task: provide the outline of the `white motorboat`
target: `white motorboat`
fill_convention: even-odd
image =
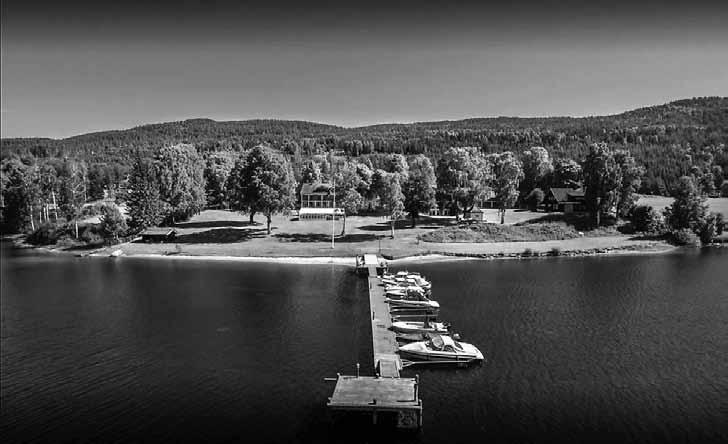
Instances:
[[[397,297],[406,297],[410,298],[421,299],[426,297],[426,292],[419,287],[413,286],[401,287],[403,286],[390,286],[385,288],[385,294],[390,297],[396,296]]]
[[[472,344],[457,341],[450,337],[441,335],[433,335],[431,339],[424,341],[413,342],[399,347],[400,355],[416,360],[445,361],[482,361],[484,358],[482,353]]]
[[[407,307],[424,308],[439,309],[440,305],[437,301],[426,299],[419,300],[405,299],[394,299],[386,298],[385,302],[389,303],[391,307],[401,307],[399,308]]]
[[[406,321],[396,321],[392,323],[392,330],[402,333],[447,333],[450,326],[448,323],[438,322]]]

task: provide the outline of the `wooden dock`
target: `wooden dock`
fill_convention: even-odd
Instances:
[[[417,429],[422,426],[422,403],[419,397],[419,378],[400,378],[402,362],[398,354],[398,345],[395,334],[391,329],[391,315],[389,305],[385,301],[384,287],[378,276],[383,260],[367,260],[367,276],[375,376],[346,376],[338,375],[334,392],[327,405],[332,410],[356,412],[366,412],[372,414],[372,422],[376,424],[378,414],[396,414],[396,424],[398,428]],[[364,261],[357,260],[357,272],[361,272]]]

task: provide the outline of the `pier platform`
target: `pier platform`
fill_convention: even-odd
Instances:
[[[392,378],[357,376],[343,376],[339,375],[333,395],[329,398],[328,407],[333,410],[354,411],[372,413],[372,423],[377,423],[378,414],[385,413],[396,414],[396,425],[400,428],[419,428],[422,424],[422,404],[418,397],[418,380],[411,378]]]

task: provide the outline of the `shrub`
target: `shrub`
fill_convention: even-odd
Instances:
[[[526,204],[531,211],[537,211],[539,205],[544,201],[545,195],[543,191],[539,188],[535,188],[529,193],[525,199]]]
[[[695,233],[689,229],[680,229],[678,230],[673,230],[671,233],[671,238],[674,244],[684,246],[699,246],[699,240]]]
[[[724,180],[721,186],[721,196],[724,197],[728,197],[728,180]]]
[[[554,247],[550,250],[550,254],[553,256],[560,256],[562,252],[560,248],[558,247]]]
[[[722,234],[723,228],[723,217],[721,213],[711,212],[705,219],[698,229],[698,234],[702,243],[706,244],[710,243],[717,234]]]
[[[522,254],[523,257],[530,257],[534,255],[534,253],[532,249],[530,248],[526,248]]]
[[[59,237],[65,233],[65,227],[56,225],[56,224],[50,222],[46,222],[41,225],[26,238],[27,242],[34,245],[52,245],[56,243]]]
[[[102,235],[98,233],[94,227],[87,227],[80,235],[81,240],[87,244],[92,245],[99,245],[103,243],[104,239]]]
[[[654,233],[661,233],[664,229],[664,222],[660,213],[651,206],[645,205],[641,205],[634,208],[631,215],[631,221],[633,226],[636,231]]]
[[[110,204],[106,204],[101,207],[100,230],[104,238],[109,241],[117,242],[120,236],[124,234],[128,228],[124,218],[116,205]]]

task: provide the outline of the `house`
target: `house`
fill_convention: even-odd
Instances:
[[[558,211],[566,213],[581,212],[586,211],[585,190],[584,188],[579,188],[575,189],[571,188],[550,188],[543,202],[546,211]]]
[[[331,184],[318,182],[316,183],[306,183],[302,185],[300,196],[300,202],[299,219],[329,219],[333,217],[342,217],[344,214],[342,209],[338,208],[334,208],[335,200],[335,189]]]
[[[143,242],[148,243],[161,243],[174,241],[177,233],[175,229],[163,227],[150,227],[140,233]]]

